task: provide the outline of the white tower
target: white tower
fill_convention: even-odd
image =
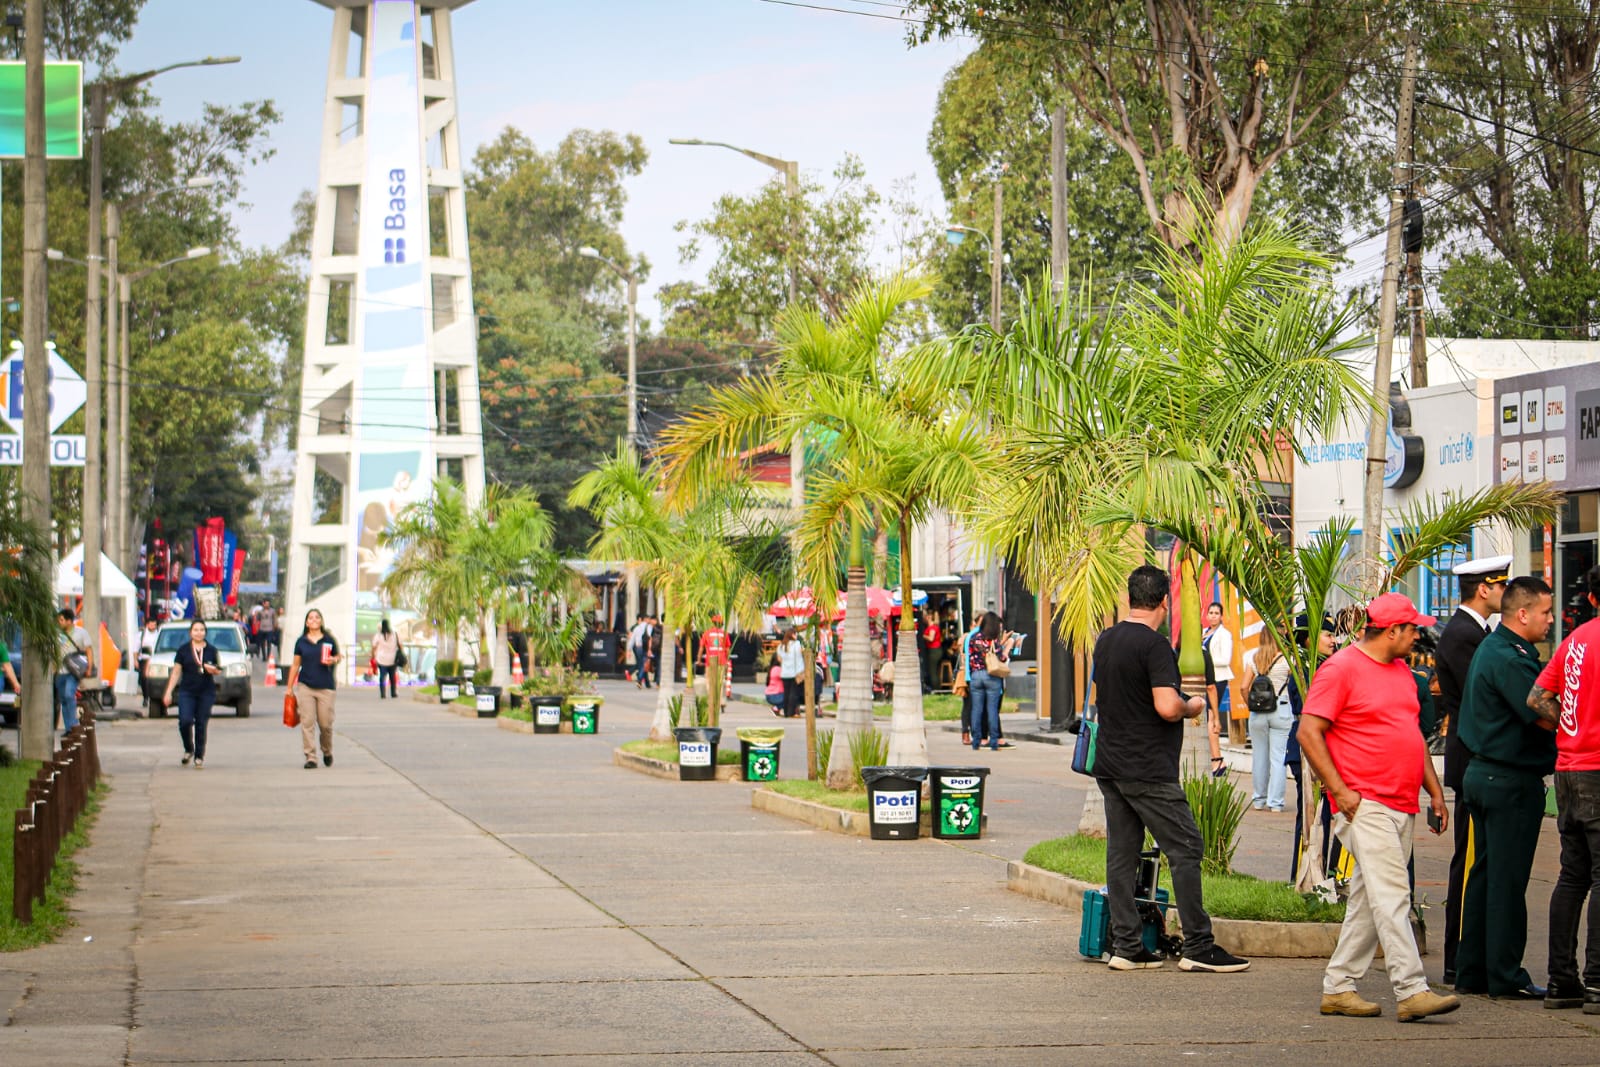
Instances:
[[[471,500],[481,500],[484,481],[476,348],[450,18],[468,0],[316,0],[334,11],[313,236],[287,595],[282,627],[291,642],[307,609],[319,608],[330,631],[353,653],[369,640],[386,608],[403,639],[432,640],[426,618],[416,621],[405,605],[389,605],[377,588],[389,562],[376,537],[404,506],[427,497],[437,476],[463,483]]]

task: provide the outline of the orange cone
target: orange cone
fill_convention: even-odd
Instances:
[[[278,672],[275,657],[275,651],[269,647],[266,665],[266,673],[264,685],[270,687],[276,686],[278,682]]]
[[[525,680],[520,654],[512,653],[512,660],[511,681],[514,686],[520,686],[524,684]]]

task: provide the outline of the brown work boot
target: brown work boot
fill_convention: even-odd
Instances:
[[[1426,989],[1399,1002],[1397,1006],[1397,1014],[1399,1022],[1410,1022],[1436,1015],[1447,1014],[1460,1007],[1460,999],[1453,995],[1438,995],[1430,989]]]
[[[1337,1015],[1355,1017],[1375,1017],[1382,1013],[1379,1005],[1361,998],[1354,990],[1335,994],[1323,994],[1320,1007],[1320,1014],[1330,1016]]]

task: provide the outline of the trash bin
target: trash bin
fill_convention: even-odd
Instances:
[[[494,717],[499,715],[502,692],[502,687],[486,686],[477,688],[475,698],[477,713],[479,718]]]
[[[865,767],[860,770],[869,795],[869,822],[871,838],[876,840],[899,839],[915,839],[919,837],[921,787],[929,772],[924,767]]]
[[[574,700],[571,705],[571,719],[573,726],[572,733],[577,734],[596,734],[598,729],[599,702],[591,700]]]
[[[740,764],[744,781],[775,781],[778,777],[781,743],[785,734],[782,728],[759,728],[745,727],[736,730],[740,743]]]
[[[555,734],[560,732],[562,701],[561,697],[542,697],[533,696],[529,700],[535,734]]]
[[[982,836],[984,782],[991,769],[986,767],[929,767],[931,832],[935,839],[975,839]]]
[[[714,780],[717,766],[717,751],[722,732],[720,728],[708,727],[693,727],[689,728],[678,728],[674,731],[679,749],[680,780],[687,781]]]
[[[445,676],[441,675],[438,680],[439,684],[439,692],[441,703],[447,704],[452,703],[461,695],[462,678],[458,676]]]

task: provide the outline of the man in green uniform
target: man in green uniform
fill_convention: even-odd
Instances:
[[[1504,591],[1499,628],[1485,638],[1472,659],[1460,708],[1461,739],[1473,756],[1463,778],[1464,801],[1473,821],[1473,863],[1466,877],[1462,924],[1456,957],[1456,992],[1542,1000],[1545,990],[1535,985],[1522,963],[1527,933],[1526,892],[1544,811],[1543,777],[1553,771],[1557,747],[1549,725],[1526,704],[1541,666],[1535,643],[1545,638],[1553,622],[1552,589],[1539,578],[1523,577],[1511,581]]]

